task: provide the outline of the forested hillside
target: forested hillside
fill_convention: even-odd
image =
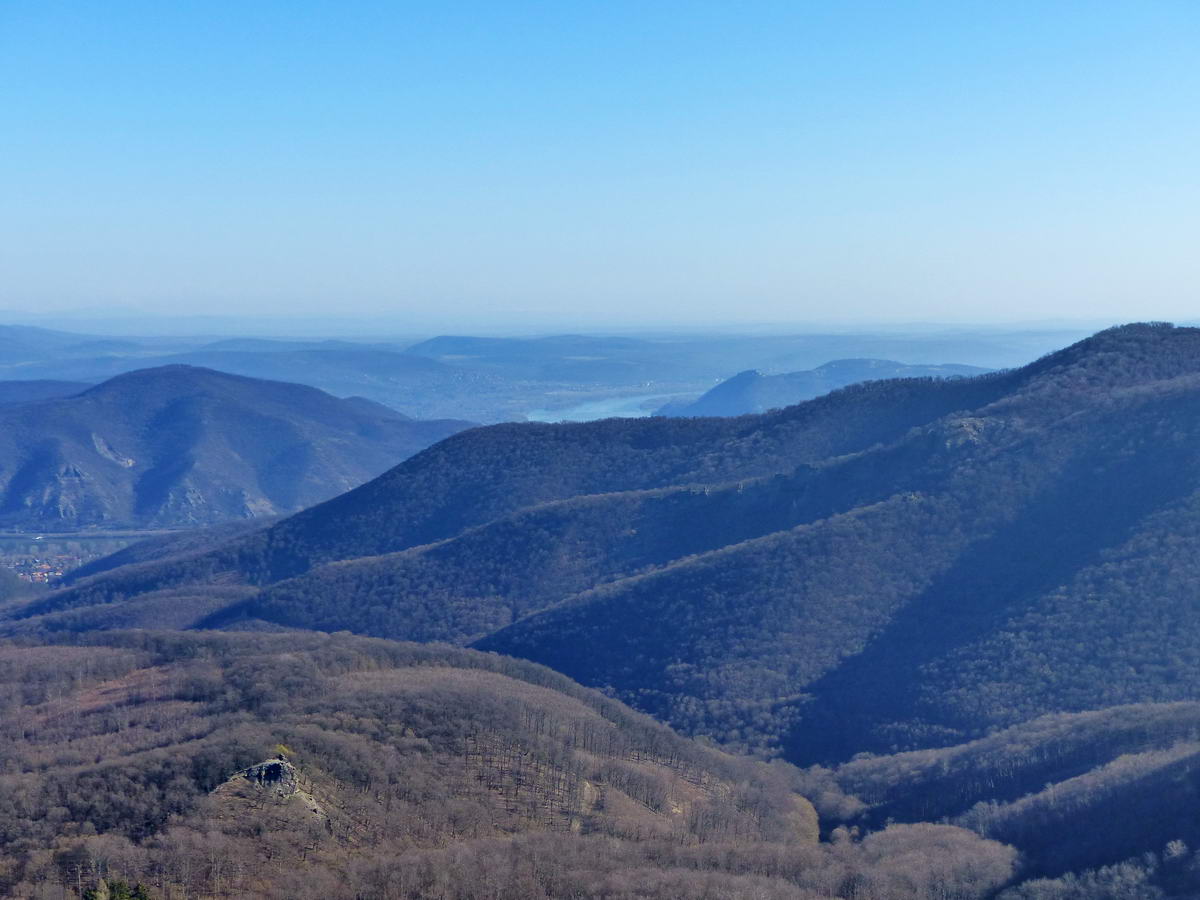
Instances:
[[[0,605],[21,600],[33,592],[32,585],[22,580],[15,574],[8,569],[0,567]]]
[[[1025,382],[998,401],[914,429],[897,442],[822,463],[808,478],[803,497],[835,495],[845,502],[832,516],[803,502],[794,527],[688,558],[590,590],[487,638],[480,646],[537,659],[592,684],[609,685],[632,702],[684,727],[736,741],[783,734],[785,754],[799,761],[833,761],[861,752],[956,742],[988,727],[1011,724],[1042,713],[1140,701],[1191,698],[1200,687],[1191,652],[1200,639],[1192,610],[1197,454],[1200,420],[1196,413],[1200,340],[1196,331],[1142,328],[1108,332],[1020,372]]]
[[[894,440],[913,426],[1001,396],[1012,375],[959,381],[906,380],[868,384],[770,415],[746,419],[648,420],[627,419],[568,425],[510,424],[469,431],[437,444],[366,485],[288,519],[256,535],[162,563],[121,572],[63,594],[45,611],[104,602],[144,591],[215,578],[265,584],[302,573],[321,563],[394,552],[452,537],[468,529],[540,504],[574,497],[675,486],[708,486],[807,469],[822,460]]]
[[[117,569],[35,602],[14,615],[21,629],[95,627],[115,613],[110,603],[141,595],[140,622],[158,624],[156,609],[178,624],[180,588],[193,598],[211,581],[247,588],[191,607],[190,625],[261,621],[327,630],[347,628],[387,637],[468,642],[545,662],[693,732],[764,749],[775,747],[799,762],[836,761],[857,753],[952,743],[1047,712],[1189,698],[1196,687],[1189,542],[1197,532],[1196,397],[1200,342],[1196,330],[1137,326],[1106,332],[1020,370],[972,379],[877,381],[761,417],[500,426],[468,432],[441,443],[358,490],[218,548]],[[1097,676],[1115,665],[1131,674],[1116,681]]]
[[[0,890],[20,897],[89,896],[135,884],[148,897],[409,898],[689,897],[864,898],[984,897],[1009,881],[1017,866],[1014,850],[951,825],[899,825],[856,841],[846,830],[819,844],[814,809],[799,793],[805,777],[789,767],[739,760],[681,738],[651,720],[539,666],[477,653],[336,636],[194,635],[108,632],[76,644],[0,646],[4,704],[0,812]]]
[[[690,733],[811,767],[807,792],[832,791],[827,809],[861,827],[946,820],[1022,849],[1028,873],[1051,879],[1019,896],[1069,896],[1071,878],[1140,880],[1150,895],[1184,889],[1183,856],[1166,844],[1200,842],[1190,818],[1198,737],[1190,704],[1200,695],[1200,621],[1196,616],[1200,525],[1200,330],[1142,324],[1109,330],[1018,370],[954,380],[912,379],[868,383],[765,415],[725,419],[613,420],[582,425],[504,425],[457,434],[354,491],[251,534],[218,535],[127,552],[124,567],[105,563],[63,590],[9,604],[3,628],[26,639],[115,627],[294,628],[462,644],[538,661]],[[850,795],[866,804],[857,820],[838,798]],[[1114,823],[1081,836],[1082,823],[1099,818]]]
[[[292,512],[358,485],[419,450],[469,425],[458,421],[414,421],[380,405],[359,399],[342,400],[306,386],[251,379],[193,367],[170,366],[124,374],[97,386],[0,406],[0,526],[11,530],[64,531],[86,527],[130,528],[195,526],[228,520]]]
[[[456,434],[352,492],[261,529],[216,529],[128,548],[52,593],[11,598],[3,627],[29,649],[50,640],[61,655],[77,640],[128,653],[144,639],[105,628],[300,629],[469,645],[540,662],[689,733],[807,766],[753,769],[775,801],[798,791],[821,811],[825,844],[799,852],[757,818],[730,839],[756,856],[685,849],[706,846],[682,794],[616,773],[590,751],[577,759],[581,781],[533,828],[541,783],[452,856],[446,856],[445,809],[462,809],[435,792],[438,814],[407,807],[403,819],[434,823],[426,845],[402,837],[404,882],[432,894],[437,872],[455,871],[447,897],[504,857],[523,860],[506,878],[549,855],[563,863],[536,877],[545,895],[588,895],[586,883],[628,896],[687,896],[693,879],[715,896],[937,896],[927,870],[920,889],[877,880],[906,870],[892,854],[923,860],[981,856],[988,885],[945,896],[1004,895],[1006,899],[1189,896],[1200,886],[1194,783],[1200,757],[1200,625],[1194,614],[1200,522],[1200,331],[1142,324],[1105,332],[1024,368],[966,380],[905,379],[861,385],[769,414],[730,419],[613,420],[584,425],[502,425]],[[372,674],[378,668],[465,667],[546,685],[559,676],[500,657],[385,644],[349,637],[204,634],[138,659],[138,672],[213,663],[206,684],[240,684],[225,661],[252,655],[268,674],[257,684],[295,684],[282,712],[221,778],[259,762],[283,742],[303,812],[297,825],[239,781],[203,781],[215,799],[176,810],[178,827],[236,837],[243,878],[268,851],[231,823],[254,820],[259,833],[287,833],[270,858],[297,852],[333,872],[323,890],[381,869],[337,862],[393,840],[362,803],[350,803],[330,749],[305,730],[306,721],[366,734],[434,714],[391,711],[377,721],[362,705],[374,678],[388,697],[409,696],[413,679]],[[89,832],[46,806],[49,828],[16,877],[52,884],[70,835]],[[131,879],[166,871],[154,855],[175,826],[121,830]],[[221,727],[265,728],[253,693],[224,687],[221,700],[199,691]],[[408,758],[387,784],[440,783],[475,751],[441,757],[435,741],[428,770]],[[350,647],[374,661],[335,664],[357,692],[328,689],[331,661]],[[352,819],[380,839],[336,842],[327,835]],[[588,806],[600,784],[637,802]],[[449,692],[448,706],[474,708],[479,699]],[[732,784],[744,778],[712,763],[712,777]],[[338,754],[355,761],[366,752],[340,739]],[[488,703],[523,695],[508,682]],[[195,727],[187,745],[203,749],[208,732]],[[852,875],[871,858],[876,875]]]
[[[1200,840],[1200,825],[1190,811],[1195,805],[1197,760],[1200,749],[1200,703],[1188,702],[1130,705],[1080,713],[1047,715],[958,746],[882,756],[864,755],[829,772],[841,790],[858,797],[868,805],[861,821],[878,826],[888,821],[951,821],[1020,847],[1030,874],[1055,875],[1161,850],[1173,841],[1195,848]]]

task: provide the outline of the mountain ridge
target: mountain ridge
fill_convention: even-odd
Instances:
[[[287,631],[308,641],[339,631],[472,647],[496,662],[519,657],[550,668],[674,727],[730,748],[805,766],[794,783],[817,806],[830,845],[865,848],[897,828],[955,827],[1021,852],[1020,882],[982,894],[1007,900],[1090,896],[1190,897],[1196,884],[1195,776],[1200,770],[1200,623],[1195,614],[1200,557],[1200,330],[1153,324],[1111,329],[1020,369],[964,379],[873,381],[767,414],[740,417],[496,426],[450,437],[350,493],[256,531],[167,539],[129,551],[58,592],[14,599],[3,609],[0,630],[24,644],[97,640],[119,627]]]
[[[1048,643],[1028,629],[1055,604],[1075,609],[1088,583],[1112,598],[1113,608],[1090,627],[1113,628],[1119,606],[1113,558],[1191,540],[1200,470],[1192,447],[1200,434],[1194,399],[1200,387],[1200,331],[1151,324],[1113,329],[1017,370],[964,379],[880,381],[854,387],[774,413],[740,418],[493,426],[447,440],[357,490],[218,549],[102,574],[9,614],[9,628],[78,627],[81,621],[103,622],[109,604],[154,591],[204,593],[206,584],[238,585],[234,603],[209,605],[197,624],[360,630],[377,636],[451,641],[535,659],[609,691],[685,730],[804,762],[835,762],[865,749],[881,752],[959,742],[1035,715],[1116,703],[1183,699],[1195,681],[1183,658],[1152,667],[1149,641],[1131,633],[1106,652],[1148,672],[1114,694],[1093,677],[1074,683],[1091,662],[1077,656],[1065,634]],[[1003,660],[1002,643],[1020,635],[1062,661],[1059,695],[1048,693]],[[1176,618],[1186,601],[1187,555],[1176,554],[1158,567],[1160,611]],[[1192,631],[1184,629],[1163,644],[1181,653]],[[1128,576],[1148,585],[1153,573],[1122,563]],[[966,655],[994,658],[990,673]]]
[[[687,417],[704,416],[734,416],[756,413],[794,405],[840,388],[863,382],[888,379],[932,377],[938,378],[969,377],[992,371],[981,367],[955,364],[933,365],[914,365],[879,359],[838,359],[809,370],[779,374],[765,374],[755,369],[743,371],[720,383],[692,402],[667,404],[656,414]]]
[[[54,532],[85,527],[176,527],[292,511],[362,482],[408,455],[469,424],[454,422],[414,422],[381,406],[340,400],[308,386],[266,381],[188,366],[169,366],[126,373],[73,395],[0,408],[0,526]]]

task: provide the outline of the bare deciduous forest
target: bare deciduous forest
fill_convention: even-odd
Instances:
[[[1200,889],[1200,829],[1193,814],[1200,761],[1196,605],[1200,331],[1157,324],[1114,328],[1022,368],[974,377],[871,382],[779,411],[730,419],[613,420],[579,425],[500,425],[460,433],[357,489],[280,521],[158,538],[87,566],[51,592],[5,582],[0,832],[5,890],[18,896],[545,898],[1188,898]]]

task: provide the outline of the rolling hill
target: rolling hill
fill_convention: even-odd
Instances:
[[[1188,861],[1182,847],[1195,846],[1200,837],[1200,825],[1193,814],[1200,761],[1200,704],[1194,701],[1126,705],[1078,713],[1048,714],[961,745],[882,756],[864,755],[829,772],[841,792],[861,798],[867,806],[859,821],[869,828],[888,822],[948,821],[1021,848],[1027,875],[1055,877],[1132,858],[1143,862],[1174,842],[1174,873],[1168,859],[1148,866],[1159,879],[1178,880]]]
[[[1200,683],[1191,648],[1197,645],[1191,545],[1197,525],[1200,332],[1147,327],[1111,331],[1006,377],[1018,383],[1001,398],[913,429],[896,441],[798,473],[791,493],[799,499],[792,525],[590,588],[483,639],[479,646],[540,660],[587,683],[603,685],[682,728],[736,740],[764,731],[783,736],[783,751],[797,762],[837,761],[864,750],[878,752],[956,742],[1045,713],[1195,697]],[[837,505],[813,502],[830,495]]]
[[[573,425],[502,425],[454,435],[355,490],[258,530],[201,535],[134,547],[58,591],[10,603],[2,628],[21,641],[108,641],[106,628],[138,627],[337,631],[462,645],[539,662],[687,732],[809,767],[788,777],[820,810],[829,839],[841,822],[876,839],[894,821],[916,828],[938,821],[1021,850],[1023,879],[1004,898],[1193,896],[1199,837],[1193,814],[1200,734],[1197,596],[1200,514],[1200,330],[1141,324],[1108,330],[1022,368],[963,379],[899,379],[860,384],[780,411],[734,418],[618,420]]]
[[[100,574],[9,613],[9,630],[93,628],[116,621],[238,627],[346,628],[385,637],[452,641],[533,659],[608,691],[682,729],[809,763],[838,763],[862,751],[882,753],[961,743],[1044,714],[1189,699],[1200,692],[1194,586],[1200,479],[1200,331],[1152,325],[1109,330],[1021,369],[966,379],[875,381],[760,417],[504,426],[475,430],[444,441],[361,488],[249,536]]]
[[[855,841],[847,832],[820,844],[814,808],[799,792],[804,776],[788,767],[735,758],[678,736],[654,721],[540,666],[473,652],[340,636],[108,633],[81,642],[0,647],[5,710],[0,802],[0,890],[14,897],[142,884],[148,896],[363,897],[606,897],[856,898],[865,899],[987,896],[1014,875],[1016,851],[952,825],[897,825]]]
[[[356,486],[428,445],[469,425],[454,421],[417,422],[362,399],[341,400],[309,387],[235,376],[204,369],[172,366],[135,371],[73,395],[0,407],[0,527],[12,530],[63,531],[86,527],[181,527],[294,511]]]
[[[438,444],[368,484],[260,532],[206,549],[123,568],[78,583],[23,611],[24,618],[94,606],[102,620],[108,604],[141,594],[184,586],[189,590],[213,582],[262,586],[302,574],[324,563],[397,552],[453,538],[468,529],[492,524],[504,529],[503,518],[556,501],[604,502],[604,496],[633,489],[696,493],[698,502],[743,496],[751,482],[793,471],[802,479],[819,461],[896,439],[916,421],[932,421],[954,410],[1000,396],[1012,375],[966,381],[897,381],[867,385],[757,419],[695,419],[613,420],[575,425],[511,424],[464,432]],[[797,499],[790,490],[772,492],[769,478],[748,496],[778,494],[773,501],[790,511]],[[689,541],[694,518],[658,552],[671,554],[674,539]],[[733,520],[733,527],[759,528],[756,523]],[[732,483],[715,493],[705,482]],[[839,502],[836,490],[824,502]],[[504,557],[487,562],[506,567]]]
[[[715,386],[695,401],[668,405],[659,410],[659,415],[690,416],[739,416],[794,405],[851,384],[884,379],[929,377],[934,378],[964,377],[984,374],[987,370],[976,366],[958,365],[909,365],[888,360],[868,359],[844,359],[829,362],[811,370],[781,374],[764,375],[756,370],[746,370]]]
[[[26,327],[0,326],[0,380],[44,379],[96,383],[138,369],[169,365],[192,365],[258,378],[307,384],[338,396],[364,396],[420,419],[450,418],[484,422],[597,418],[610,411],[645,412],[673,397],[697,397],[719,380],[751,366],[774,372],[806,369],[840,357],[898,355],[922,365],[952,358],[990,367],[1018,365],[1076,336],[1074,332],[933,331],[884,334],[701,335],[672,333],[639,336],[557,335],[533,338],[436,337],[418,342],[384,335],[363,340],[318,340],[239,337],[99,337]]]
[[[489,373],[477,373],[382,347],[335,342],[308,344],[273,341],[230,341],[192,348],[169,347],[170,353],[142,347],[133,352],[75,356],[61,353],[34,363],[21,363],[17,377],[98,381],[150,367],[183,366],[211,369],[247,377],[304,384],[341,397],[362,396],[420,418],[479,418],[491,421],[498,419],[497,404],[510,397],[514,389],[506,380]]]
[[[0,325],[0,367],[17,366],[42,360],[48,357],[59,355],[70,355],[81,345],[90,340],[87,336],[23,325]]]

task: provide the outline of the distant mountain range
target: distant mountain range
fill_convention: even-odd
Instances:
[[[694,401],[668,404],[658,411],[659,415],[688,416],[735,416],[766,411],[793,405],[852,384],[883,379],[924,377],[933,378],[963,377],[984,374],[989,369],[966,365],[908,365],[890,360],[868,359],[846,359],[832,361],[811,370],[766,376],[756,370],[746,370],[719,384]]]
[[[991,368],[1021,364],[1075,336],[1061,332],[927,332],[903,334],[694,335],[676,334],[638,336],[556,335],[536,338],[441,336],[418,342],[391,340],[272,340],[261,338],[99,337],[18,326],[0,326],[0,385],[7,382],[60,381],[96,383],[126,372],[161,365],[192,365],[248,376],[310,385],[338,396],[364,396],[419,419],[450,418],[489,423],[537,418],[582,418],[575,410],[604,412],[608,401],[627,401],[631,411],[650,410],[673,397],[696,397],[730,374],[753,367],[771,373],[807,369],[842,357],[897,356],[918,365],[953,360]]]
[[[236,603],[201,604],[207,626],[260,620],[278,625],[470,644],[538,660],[608,690],[686,730],[784,750],[793,760],[834,762],[858,752],[946,744],[1041,714],[1147,700],[1185,699],[1200,689],[1200,670],[1185,665],[1194,617],[1187,614],[1193,554],[1182,549],[1200,523],[1192,508],[1200,472],[1192,438],[1200,436],[1200,330],[1138,325],[1109,331],[1020,369],[972,378],[874,381],[773,413],[735,419],[614,420],[578,425],[505,425],[459,434],[354,491],[223,546],[96,575],[28,607],[20,616],[103,623],[111,600],[169,588],[202,595],[206,581],[242,586]],[[1117,683],[1089,675],[1107,665],[1131,672]],[[1032,679],[1042,657],[1056,659],[1050,675]]]
[[[459,421],[415,421],[381,405],[360,398],[338,399],[311,387],[247,378],[194,367],[166,366],[127,373],[95,386],[38,382],[0,382],[0,448],[0,528],[11,530],[63,531],[94,527],[176,527],[292,512],[352,488],[429,445],[470,425]]]
[[[55,592],[17,599],[3,609],[0,628],[23,639],[97,640],[87,632],[117,628],[295,629],[457,644],[539,662],[692,734],[806,765],[806,788],[825,821],[865,825],[944,820],[1021,849],[1027,872],[1052,878],[1095,866],[1087,884],[1147,884],[1146,892],[1070,893],[1071,879],[1005,897],[1161,896],[1173,884],[1189,884],[1200,761],[1200,619],[1196,615],[1200,551],[1200,330],[1151,323],[1110,329],[1017,369],[970,377],[872,380],[773,412],[732,418],[658,418],[565,425],[504,424],[456,434],[354,490],[255,531],[222,532],[148,544],[92,566]]]

